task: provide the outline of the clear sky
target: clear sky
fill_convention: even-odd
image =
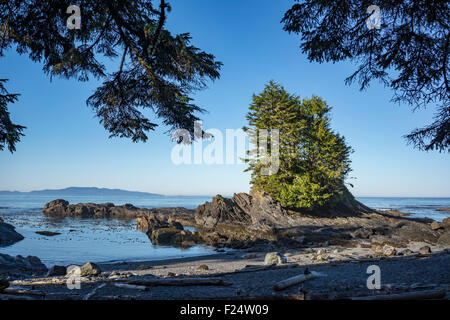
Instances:
[[[357,196],[405,196],[450,197],[450,154],[434,152],[421,152],[407,145],[402,136],[417,127],[430,123],[433,113],[432,109],[412,112],[408,106],[391,104],[392,91],[374,82],[367,91],[360,92],[357,85],[345,86],[344,79],[357,67],[350,63],[326,64],[309,63],[299,49],[299,37],[283,32],[280,20],[293,1],[253,0],[171,0],[172,10],[168,17],[168,27],[173,33],[190,32],[195,46],[215,55],[224,64],[221,78],[194,96],[196,102],[210,112],[202,116],[204,129],[237,129],[243,126],[252,94],[260,92],[268,81],[273,79],[285,86],[288,91],[307,98],[314,94],[323,97],[333,108],[332,128],[344,135],[355,151],[352,155],[351,191]],[[74,80],[49,79],[43,72],[41,64],[31,62],[27,56],[19,56],[13,51],[0,59],[0,77],[10,79],[6,86],[10,92],[21,93],[19,102],[9,107],[14,122],[27,126],[26,135],[18,145],[16,153],[0,152],[0,190],[14,190],[25,191],[73,186],[92,186],[133,190],[175,195],[200,195],[229,194],[249,191],[249,174],[243,172],[245,165],[175,165],[171,160],[171,151],[174,146],[165,132],[167,128],[161,127],[149,135],[149,142],[136,144],[128,140],[116,138],[111,139],[85,103],[86,98],[96,89],[97,82],[78,83]]]

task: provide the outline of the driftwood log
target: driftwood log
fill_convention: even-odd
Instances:
[[[114,283],[114,286],[119,287],[117,288],[130,289],[145,291],[148,291],[149,289],[149,287],[147,286],[136,285],[124,283]]]
[[[312,271],[312,272],[307,274],[303,274],[286,279],[276,283],[273,288],[276,291],[280,291],[297,284],[304,282],[308,280],[313,279],[319,276],[324,276],[316,272]]]

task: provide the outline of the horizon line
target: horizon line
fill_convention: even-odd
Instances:
[[[15,193],[13,192],[22,193],[27,193],[45,191],[58,191],[67,189],[72,188],[91,188],[95,189],[118,190],[128,192],[134,192],[151,194],[172,197],[214,197],[219,194],[228,197],[240,192],[227,193],[201,194],[167,194],[155,192],[144,191],[130,190],[118,188],[97,187],[91,186],[87,187],[73,186],[68,187],[55,189],[45,189],[25,191],[13,190],[0,190],[0,192],[8,192]],[[385,195],[356,195],[352,193],[355,198],[431,198],[450,198],[450,195],[446,196],[434,196],[402,195],[389,196]]]

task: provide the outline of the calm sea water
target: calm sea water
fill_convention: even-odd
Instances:
[[[215,253],[211,248],[197,246],[187,249],[158,246],[153,246],[145,234],[136,230],[136,224],[134,220],[130,221],[111,219],[89,219],[55,218],[47,217],[42,214],[44,204],[59,197],[52,196],[36,196],[20,195],[8,196],[0,195],[0,216],[7,222],[13,224],[18,232],[24,235],[25,239],[13,245],[6,247],[0,247],[0,252],[12,255],[32,255],[37,256],[48,266],[56,264],[63,265],[83,263],[87,261],[102,262],[155,260],[203,255]],[[410,213],[412,217],[429,217],[438,221],[450,216],[449,212],[438,212],[435,208],[444,207],[450,207],[450,198],[356,198],[369,207],[377,209],[394,209]],[[181,206],[192,209],[206,201],[210,201],[211,197],[188,196],[174,197],[107,197],[63,196],[71,203],[91,202],[96,203],[112,202],[117,205],[131,203],[136,206],[148,208]],[[52,237],[41,236],[34,232],[43,230],[58,232],[62,234]]]

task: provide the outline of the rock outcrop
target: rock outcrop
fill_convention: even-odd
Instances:
[[[30,256],[24,257],[20,255],[15,257],[5,254],[0,254],[0,273],[13,272],[20,272],[25,273],[29,272],[38,273],[47,271],[47,267],[42,263],[40,259],[34,256]]]
[[[15,243],[19,241],[24,239],[24,237],[15,230],[15,227],[0,220],[0,247],[3,246],[7,246]]]
[[[116,206],[112,203],[97,204],[91,203],[80,203],[71,205],[68,201],[61,199],[57,199],[46,204],[43,209],[43,214],[50,216],[65,217],[88,218],[125,218],[129,219],[136,218],[140,209],[130,204],[126,204],[121,206]]]
[[[298,217],[312,214],[316,217],[337,217],[356,216],[362,213],[369,213],[374,211],[356,201],[347,190],[346,199],[338,206],[328,208],[316,213],[292,211],[282,207],[279,203],[263,192],[254,191],[249,194],[243,193],[235,194],[230,200],[219,195],[215,196],[211,201],[197,207],[194,212],[194,215],[196,223],[206,229],[213,229],[220,224],[237,225],[245,226],[249,229],[263,231],[272,231],[277,228],[286,228],[298,225]]]
[[[165,217],[175,217],[181,220],[184,218],[189,219],[192,215],[192,210],[180,207],[168,208],[160,208],[154,209],[140,208],[136,207],[131,204],[116,206],[112,203],[105,203],[101,204],[87,203],[69,204],[68,201],[61,199],[56,199],[46,204],[43,209],[43,213],[48,216],[59,217],[92,218],[106,218],[129,219],[133,219],[151,214],[160,214]],[[138,223],[139,229],[146,230],[147,228],[145,220],[141,219]]]

